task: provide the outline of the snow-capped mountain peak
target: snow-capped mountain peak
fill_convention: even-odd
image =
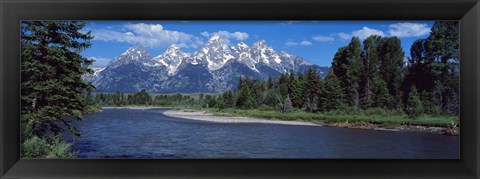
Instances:
[[[191,64],[199,64],[197,63],[207,64],[208,70],[212,71],[216,70],[224,66],[229,60],[234,59],[233,53],[232,52],[228,45],[223,42],[219,34],[214,34],[204,46],[196,51],[191,59]]]
[[[165,52],[161,54],[154,58],[154,61],[159,63],[167,67],[169,76],[170,75],[174,75],[179,67],[183,60],[190,56],[186,53],[182,51],[178,45],[174,44],[172,44]]]
[[[139,59],[144,55],[145,55],[149,54],[146,49],[142,46],[138,46],[134,47],[131,47],[124,52],[121,56],[125,56],[140,57],[138,58],[134,58],[134,60],[138,60]]]
[[[256,42],[249,46],[242,42],[236,44],[232,46],[227,45],[219,35],[215,35],[210,38],[208,42],[191,54],[182,51],[178,45],[174,44],[170,45],[163,53],[153,58],[149,54],[146,49],[140,46],[130,48],[120,55],[115,58],[104,69],[96,69],[94,74],[89,76],[84,77],[95,85],[97,91],[106,92],[122,91],[123,92],[136,92],[142,89],[147,89],[152,92],[170,93],[185,92],[189,93],[194,92],[221,92],[235,88],[239,76],[249,76],[253,79],[264,79],[269,77],[274,77],[292,70],[296,72],[305,70],[313,66],[302,58],[283,51],[276,51],[263,40]],[[325,76],[329,69],[325,67],[320,74]]]
[[[241,42],[236,45],[238,48],[249,48],[249,46],[243,42]]]
[[[132,47],[128,49],[123,53],[112,60],[111,60],[109,65],[107,66],[116,67],[124,64],[135,63],[145,63],[149,62],[152,58],[149,52],[142,46],[135,46],[137,47]]]
[[[212,35],[212,36],[209,40],[209,42],[217,41],[221,40],[221,38],[219,34],[216,34]]]

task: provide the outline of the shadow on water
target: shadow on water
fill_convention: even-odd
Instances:
[[[382,131],[311,126],[301,126],[270,124],[234,124],[216,123],[169,117],[162,114],[169,109],[104,109],[103,112],[85,115],[85,120],[73,123],[82,133],[81,137],[66,136],[66,140],[75,142],[72,150],[77,151],[80,158],[429,158],[454,159],[459,158],[459,138],[455,136],[446,136],[427,133]]]

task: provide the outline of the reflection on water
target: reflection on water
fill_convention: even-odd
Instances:
[[[169,117],[162,114],[166,109],[104,109],[103,112],[86,115],[85,120],[74,124],[83,133],[81,138],[73,138],[67,135],[67,140],[76,142],[73,149],[79,152],[77,157],[86,158],[443,158],[459,158],[459,137],[413,132],[398,132],[337,128],[313,126],[298,126],[267,124],[228,124],[205,122]]]

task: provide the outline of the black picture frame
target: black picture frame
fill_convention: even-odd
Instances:
[[[480,1],[474,0],[294,0],[137,0],[0,0],[0,40],[0,87],[0,178],[157,178],[337,178],[480,178],[480,127],[479,123],[480,111]],[[19,24],[21,20],[163,20],[171,20],[460,20],[461,30],[461,149],[461,158],[457,160],[444,160],[424,159],[420,160],[348,159],[20,159],[19,155],[20,61]]]

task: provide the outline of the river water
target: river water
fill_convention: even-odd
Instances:
[[[67,136],[67,140],[74,142],[73,150],[77,151],[80,158],[371,158],[394,159],[400,158],[409,159],[417,158],[454,159],[459,158],[459,137],[416,132],[403,132],[351,129],[314,126],[300,126],[273,124],[232,124],[207,122],[169,117],[162,114],[166,109],[105,109],[101,112],[85,115],[85,120],[73,123],[81,132],[83,136],[74,138]]]

